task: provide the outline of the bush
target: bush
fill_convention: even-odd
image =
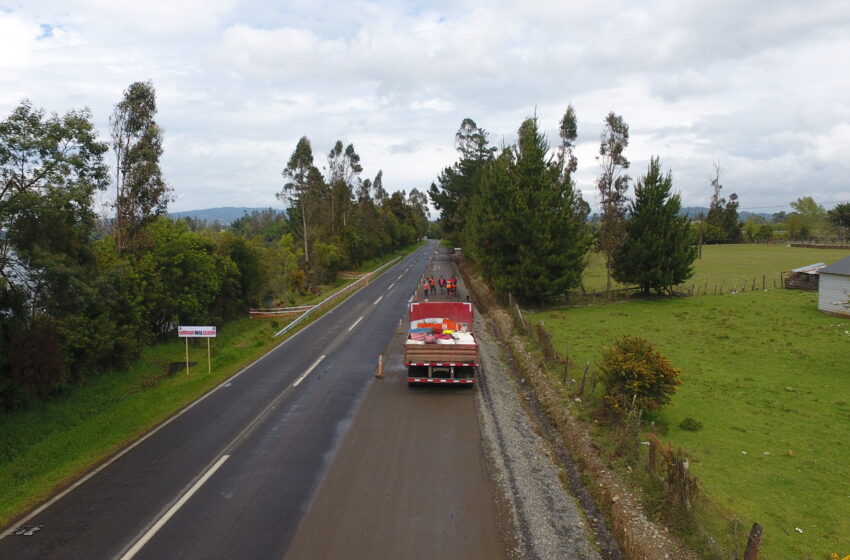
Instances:
[[[690,431],[698,431],[702,429],[703,425],[702,423],[690,417],[685,417],[679,424],[679,428],[683,430]]]
[[[613,414],[622,415],[631,410],[654,410],[669,402],[681,382],[680,371],[672,366],[668,359],[643,338],[624,336],[603,354],[603,359],[598,369],[605,388],[604,397],[604,404]]]

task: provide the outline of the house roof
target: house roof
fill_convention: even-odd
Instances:
[[[843,275],[850,276],[850,256],[836,262],[820,270],[820,274],[830,274]]]

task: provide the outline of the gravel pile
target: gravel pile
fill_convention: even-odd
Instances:
[[[486,321],[476,316],[475,332],[479,341],[481,372],[477,402],[485,448],[489,456],[493,475],[500,489],[516,530],[514,550],[512,556],[519,559],[539,559],[600,560],[602,557],[594,544],[595,538],[581,506],[563,487],[560,477],[565,477],[545,440],[539,435],[543,430],[531,417],[523,405],[524,392],[518,388],[500,353],[500,344],[487,327]]]

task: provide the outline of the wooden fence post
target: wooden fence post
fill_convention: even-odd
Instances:
[[[582,379],[579,390],[579,395],[583,396],[584,393],[586,380],[589,367],[589,362],[587,362],[584,371]]]
[[[759,552],[760,545],[763,529],[759,523],[754,523],[749,535],[746,550],[744,556],[744,560],[757,560]]]
[[[651,435],[649,438],[648,465],[650,471],[654,476],[657,472],[657,440],[655,436],[655,424],[656,423],[652,422],[651,426]]]

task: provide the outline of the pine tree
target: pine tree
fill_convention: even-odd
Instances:
[[[672,294],[672,288],[691,277],[697,249],[693,242],[689,218],[679,215],[681,203],[679,194],[671,194],[672,178],[670,173],[662,174],[659,158],[652,158],[646,175],[635,184],[635,199],[629,205],[630,215],[626,223],[625,239],[613,262],[612,276],[619,282],[638,285],[646,295],[651,291]]]
[[[455,146],[461,158],[453,165],[444,169],[438,178],[436,183],[432,183],[428,192],[430,198],[436,209],[440,211],[443,230],[446,236],[456,242],[460,242],[461,232],[466,228],[469,217],[469,207],[479,188],[483,169],[492,162],[496,149],[488,144],[488,133],[482,128],[478,127],[472,119],[465,118],[455,136]]]
[[[480,264],[485,277],[501,292],[511,293],[522,299],[541,301],[578,285],[585,265],[585,255],[590,244],[590,238],[585,221],[588,209],[574,188],[569,169],[564,167],[564,157],[553,158],[548,155],[549,147],[545,138],[539,131],[536,118],[528,118],[520,127],[516,146],[507,149],[483,172],[479,192],[471,209],[468,236],[473,242],[472,254]]]

